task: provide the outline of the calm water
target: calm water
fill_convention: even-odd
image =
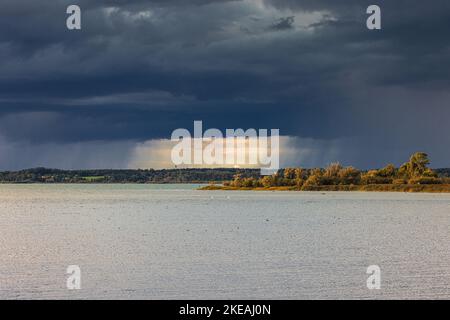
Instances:
[[[103,185],[0,185],[0,298],[15,299],[19,298],[172,299],[325,299],[362,298],[366,299],[393,298],[450,298],[450,195],[386,193],[293,193],[197,191],[191,186]],[[66,290],[67,265],[79,265],[82,273],[82,290]],[[370,265],[380,265],[382,273],[382,290],[368,290],[366,268]]]

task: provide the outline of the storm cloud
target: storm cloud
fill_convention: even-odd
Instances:
[[[326,0],[195,0],[123,1],[3,0],[0,6],[0,170],[39,166],[76,168],[93,167],[126,167],[143,161],[132,158],[144,146],[153,146],[155,154],[162,154],[157,147],[177,128],[192,128],[193,120],[201,120],[208,128],[279,128],[283,136],[290,137],[282,161],[285,165],[319,166],[335,160],[365,168],[382,166],[388,162],[400,163],[416,150],[429,152],[435,167],[450,166],[450,130],[448,125],[450,94],[450,2],[443,0],[428,3],[420,0],[376,1],[382,10],[382,30],[371,31],[366,28],[366,9],[373,1],[357,0],[340,1]],[[69,31],[66,27],[66,6],[77,3],[82,9],[82,31]]]

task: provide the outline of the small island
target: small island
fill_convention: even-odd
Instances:
[[[361,191],[384,192],[419,192],[450,193],[450,179],[446,170],[434,170],[429,167],[430,161],[428,155],[422,152],[417,152],[411,156],[409,161],[397,168],[392,164],[388,164],[385,168],[364,171],[351,167],[344,167],[339,163],[332,163],[326,168],[305,169],[301,168],[287,168],[279,170],[275,175],[256,178],[252,177],[245,177],[237,173],[231,181],[226,181],[222,185],[212,184],[199,188],[203,190],[245,190],[280,191]]]

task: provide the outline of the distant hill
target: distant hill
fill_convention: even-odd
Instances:
[[[42,168],[34,168],[18,171],[12,171],[0,172],[0,183],[199,183],[220,182],[232,180],[235,174],[240,174],[245,177],[249,177],[259,178],[260,170],[256,169],[179,169],[157,170],[150,169],[146,170],[113,170],[109,169],[93,170],[65,170]]]

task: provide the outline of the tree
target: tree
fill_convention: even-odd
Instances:
[[[339,173],[339,179],[341,183],[345,185],[352,184],[359,184],[361,179],[361,172],[355,168],[353,167],[348,167],[341,169]]]
[[[408,178],[409,176],[409,163],[405,163],[399,168],[398,175],[403,178]]]
[[[428,166],[430,163],[429,159],[427,154],[422,152],[417,152],[411,156],[409,162],[406,163],[402,165],[399,171],[399,173],[403,176],[410,178],[422,177],[428,169]]]
[[[342,165],[338,162],[334,163],[331,163],[325,170],[324,177],[329,178],[337,178],[339,174],[339,172],[343,169]]]
[[[258,181],[256,179],[252,178],[244,178],[242,181],[241,186],[247,188],[259,187],[258,186]]]
[[[411,176],[415,177],[419,177],[423,175],[426,170],[428,169],[427,167],[430,163],[427,153],[419,152],[411,156],[409,163],[410,163]]]
[[[391,178],[395,176],[397,171],[394,165],[392,164],[388,164],[387,166],[379,170],[378,171],[377,175],[381,177]]]
[[[437,178],[438,176],[438,174],[433,170],[429,168],[427,168],[423,174],[424,177],[433,178]]]
[[[313,169],[311,174],[306,181],[305,180],[304,186],[318,186],[322,184],[323,177],[323,173],[321,169],[319,168],[315,169]]]
[[[300,180],[301,179],[302,181],[305,177],[305,170],[304,170],[301,168],[295,168],[295,178],[296,180]]]
[[[287,168],[285,169],[284,170],[284,177],[285,179],[289,179],[294,180],[295,178],[295,169],[293,168]]]
[[[361,183],[365,185],[376,184],[391,184],[393,180],[393,178],[381,176],[379,170],[369,170],[369,171],[361,176]]]
[[[295,185],[300,188],[303,186],[305,179],[306,175],[305,171],[301,168],[296,168],[295,171]]]
[[[237,187],[241,187],[243,182],[242,174],[237,174],[232,178],[234,178],[232,182],[231,183],[232,186]]]
[[[273,176],[265,176],[260,180],[260,184],[261,183],[263,187],[268,188],[274,186],[274,181]]]

